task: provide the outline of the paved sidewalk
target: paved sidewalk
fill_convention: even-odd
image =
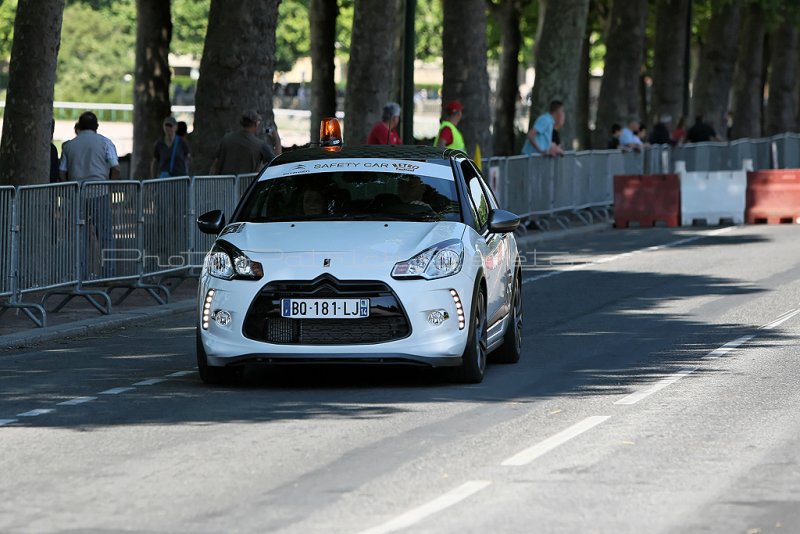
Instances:
[[[47,327],[37,328],[21,310],[9,309],[0,318],[0,351],[16,348],[30,346],[43,342],[80,336],[130,325],[143,321],[179,313],[185,313],[195,309],[197,280],[190,278],[176,284],[174,279],[165,283],[171,292],[168,304],[160,305],[144,290],[137,290],[119,305],[113,304],[111,314],[103,315],[84,299],[79,297],[74,298],[60,311],[47,314]],[[611,228],[610,223],[599,223],[587,226],[577,226],[566,230],[536,231],[532,230],[517,238],[520,248],[539,242],[604,231]],[[24,301],[32,303],[41,303],[43,293],[24,295]],[[58,303],[57,297],[51,297],[47,305],[51,307]],[[112,293],[113,300],[118,293]]]
[[[47,314],[47,327],[38,328],[20,309],[8,309],[0,318],[0,350],[28,346],[47,341],[79,336],[132,324],[150,319],[194,310],[196,298],[197,280],[193,278],[188,278],[178,283],[174,280],[169,280],[164,284],[170,291],[169,303],[161,305],[144,290],[135,290],[122,304],[113,304],[122,291],[118,289],[111,293],[112,301],[111,314],[105,315],[96,310],[89,302],[80,297],[75,297],[60,311]],[[24,302],[41,304],[43,293],[24,294]],[[56,305],[60,299],[55,296],[47,300],[48,308]]]

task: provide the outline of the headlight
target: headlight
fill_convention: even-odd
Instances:
[[[395,278],[418,278],[435,279],[453,275],[459,273],[463,264],[464,250],[461,241],[453,239],[438,244],[425,250],[408,260],[395,264],[391,275]]]
[[[219,240],[214,245],[207,257],[206,267],[210,275],[218,278],[227,279],[242,279],[257,280],[263,277],[263,266],[258,262],[253,261],[237,248],[231,244],[225,241]]]

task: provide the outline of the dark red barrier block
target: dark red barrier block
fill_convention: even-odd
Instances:
[[[631,226],[651,227],[656,226],[676,227],[680,225],[680,182],[677,174],[660,174],[658,175],[620,175],[614,176],[614,194],[615,228],[625,228]]]
[[[763,170],[747,173],[747,182],[745,220],[746,224],[787,224],[800,223],[800,169],[787,169],[785,170]]]

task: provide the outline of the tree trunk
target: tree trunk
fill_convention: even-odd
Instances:
[[[762,70],[764,50],[765,31],[765,13],[759,4],[754,3],[747,6],[742,22],[740,46],[736,63],[733,102],[733,125],[731,137],[735,139],[748,137],[752,138],[761,137],[762,94]]]
[[[480,146],[481,154],[485,157],[491,155],[492,146],[490,129],[491,119],[487,65],[486,30],[487,24],[486,5],[485,0],[443,0],[443,29],[442,33],[443,61],[443,79],[442,94],[444,103],[458,99],[464,106],[464,113],[458,128],[463,134],[468,154],[475,156],[476,145]]]
[[[133,118],[134,138],[131,166],[133,170],[132,179],[144,179],[150,177],[150,171],[154,142],[163,135],[162,122],[171,112],[169,91],[171,79],[168,57],[172,32],[170,0],[136,0],[137,12],[136,60],[134,90],[134,114]]]
[[[627,2],[617,1],[613,2],[610,24],[606,44],[607,48],[604,71],[598,101],[597,124],[594,137],[594,145],[598,147],[602,146],[610,134],[610,128],[615,123],[626,123],[633,119],[645,120],[645,117],[639,117],[640,91],[640,73],[642,65],[647,14],[647,0],[632,0]]]
[[[496,17],[501,34],[501,46],[500,69],[495,102],[495,112],[493,134],[493,155],[498,156],[507,156],[515,153],[515,139],[516,135],[515,120],[517,99],[519,91],[518,75],[519,65],[519,54],[522,40],[520,28],[521,5],[519,0],[504,0],[498,5],[492,4],[492,14]]]
[[[64,6],[64,0],[19,0],[14,25],[14,33],[9,70],[9,78],[0,147],[0,185],[18,185],[44,183],[49,182],[51,129],[54,88]]]
[[[693,85],[692,107],[694,116],[702,116],[705,122],[714,128],[718,136],[725,137],[726,127],[726,115],[729,104],[729,98],[737,55],[739,29],[741,14],[741,0],[735,0],[729,3],[716,3],[712,14],[704,45],[701,51],[698,67]]]
[[[796,115],[795,89],[797,80],[798,46],[798,29],[794,22],[787,17],[782,24],[776,28],[770,38],[771,46],[771,72],[769,78],[769,98],[766,111],[765,130],[766,135],[773,135],[786,132],[793,132],[797,130]]]
[[[571,149],[578,128],[575,117],[578,94],[578,83],[581,60],[580,56],[588,16],[589,0],[546,0],[540,41],[535,47],[538,52],[535,58],[536,77],[532,93],[532,100],[530,114],[530,127],[539,115],[549,111],[549,103],[553,100],[560,100],[564,103],[566,115],[566,123],[560,131],[561,142],[566,148]]]
[[[353,20],[353,26],[345,103],[345,125],[344,132],[345,142],[350,145],[365,144],[370,130],[374,124],[380,120],[383,107],[391,98],[393,82],[395,31],[400,31],[403,24],[397,24],[394,18],[397,10],[397,0],[355,0]]]
[[[392,87],[390,95],[390,100],[394,102],[402,104],[402,88],[404,60],[404,48],[405,38],[404,23],[406,7],[406,0],[398,0],[396,6],[394,17],[395,23],[397,27],[394,33],[394,37],[392,57],[393,61],[392,76]]]
[[[197,86],[195,124],[192,139],[194,174],[206,174],[214,158],[219,141],[226,133],[240,128],[239,122],[243,111],[254,108],[261,114],[267,127],[273,122],[272,91],[274,69],[275,35],[279,0],[211,0],[209,21],[200,68],[200,76]]]
[[[689,0],[658,0],[656,16],[656,27],[653,63],[653,86],[651,106],[652,114],[656,119],[665,113],[673,117],[673,125],[677,122],[678,117],[683,114],[684,65],[686,42],[684,37],[689,4]]]
[[[580,56],[581,61],[578,76],[578,89],[576,105],[575,122],[576,126],[575,133],[578,140],[578,149],[585,150],[591,148],[591,133],[589,126],[590,86],[590,49],[591,45],[590,41],[592,30],[591,24],[587,21]]]
[[[335,67],[334,62],[336,34],[336,25],[338,14],[338,5],[336,1],[324,0],[311,0],[309,7],[312,69],[311,92],[311,120],[310,131],[312,144],[319,142],[319,130],[321,119],[327,117],[334,117],[336,110],[336,90],[334,78]]]

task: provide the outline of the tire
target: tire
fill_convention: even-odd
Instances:
[[[454,370],[454,377],[457,382],[474,384],[482,382],[484,377],[488,354],[488,336],[487,331],[488,327],[486,313],[486,301],[484,292],[478,284],[473,302],[469,325],[468,340],[462,358],[462,365]]]
[[[238,367],[226,367],[212,366],[208,365],[206,353],[202,343],[199,329],[196,333],[196,350],[197,364],[200,377],[203,382],[208,385],[217,385],[233,383],[241,377],[242,373],[242,369]]]
[[[509,315],[509,323],[505,332],[503,344],[496,350],[492,356],[492,361],[507,364],[513,364],[518,362],[521,356],[522,340],[523,312],[522,285],[519,271],[515,278],[511,307],[511,311]]]

